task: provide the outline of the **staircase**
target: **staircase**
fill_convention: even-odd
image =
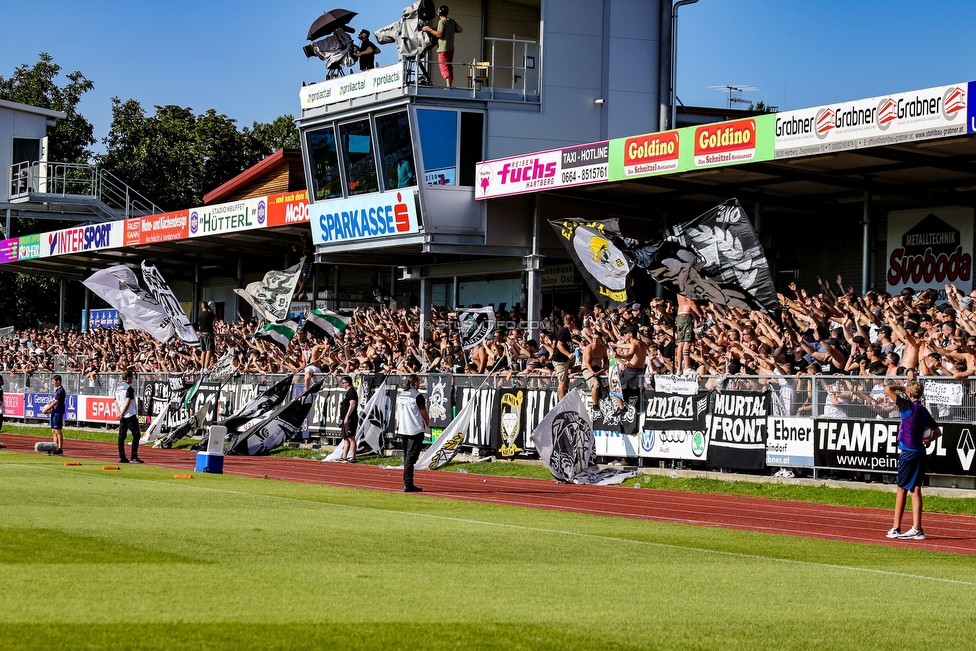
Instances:
[[[64,207],[87,208],[95,221],[111,221],[161,213],[161,209],[109,172],[95,165],[41,161],[17,163],[11,167],[11,185],[9,199],[11,203],[36,203],[53,204]]]

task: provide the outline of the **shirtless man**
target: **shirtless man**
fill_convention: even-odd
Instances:
[[[610,343],[610,347],[614,350],[618,360],[622,361],[624,365],[619,374],[621,393],[626,388],[636,379],[644,375],[647,355],[647,347],[637,334],[636,326],[628,326],[623,332],[625,339],[625,343],[621,344]],[[618,405],[615,415],[619,417],[626,413],[626,406],[621,398],[616,398]]]
[[[599,376],[606,374],[607,347],[601,332],[597,331],[593,333],[591,342],[582,349],[582,357],[583,377],[591,391],[593,410],[598,409],[601,385]]]
[[[693,328],[695,317],[705,318],[695,301],[681,295],[677,295],[677,318],[675,324],[675,330],[677,345],[676,353],[681,373],[691,368],[691,350],[695,336]]]

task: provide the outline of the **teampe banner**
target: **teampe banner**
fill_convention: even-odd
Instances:
[[[705,430],[646,430],[641,432],[639,442],[638,456],[648,458],[693,461],[703,461],[707,459],[708,439]]]
[[[897,433],[899,425],[898,421],[862,421],[846,419],[817,419],[816,424],[815,466],[854,471],[879,472],[896,472],[898,457]],[[976,475],[974,460],[976,456],[976,426],[971,424],[940,424],[943,435],[927,446],[926,472],[930,474],[961,475]]]
[[[706,429],[706,415],[708,411],[709,392],[700,392],[693,395],[672,395],[654,391],[645,393],[644,419],[643,430],[696,430],[700,431]]]
[[[942,207],[922,210],[894,211],[888,214],[886,290],[894,296],[907,287],[920,291],[931,288],[938,292],[940,301],[946,301],[945,284],[953,284],[967,295],[973,288],[973,269],[974,208]]]
[[[741,391],[737,392],[715,392],[712,413],[707,417],[708,451],[708,464],[713,467],[736,469],[761,469],[765,467],[767,418],[769,414],[769,394],[764,392]]]
[[[809,418],[769,416],[767,423],[766,466],[779,467],[814,467],[814,420]]]

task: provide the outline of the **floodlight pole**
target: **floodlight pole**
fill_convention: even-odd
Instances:
[[[677,128],[676,119],[676,85],[677,37],[677,25],[678,9],[682,6],[698,3],[698,0],[678,0],[672,5],[671,18],[671,60],[670,107],[671,113],[670,128],[673,129]]]

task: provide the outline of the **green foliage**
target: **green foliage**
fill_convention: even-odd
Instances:
[[[43,323],[58,323],[58,304],[59,288],[58,279],[45,276],[39,276],[22,273],[12,273],[0,270],[0,283],[6,289],[0,293],[0,323],[8,323],[24,327],[37,327]],[[69,309],[80,306],[83,297],[70,297],[70,307],[66,305],[66,315]]]
[[[359,649],[750,649],[971,648],[971,602],[976,576],[971,557],[928,552],[917,548],[865,545],[407,495],[198,473],[190,480],[173,479],[175,470],[132,465],[110,473],[93,464],[68,469],[57,458],[3,452],[0,456],[0,555],[4,583],[0,596],[0,646],[12,649],[58,648]],[[901,607],[907,596],[926,607]]]
[[[778,112],[778,107],[765,104],[763,100],[755,103],[750,103],[750,104],[747,110],[762,113],[774,113]]]
[[[66,118],[58,120],[56,125],[48,130],[49,144],[48,160],[61,162],[88,163],[93,154],[88,147],[96,143],[92,124],[76,110],[83,95],[94,88],[94,83],[77,70],[66,75],[67,83],[59,85],[57,81],[62,68],[53,62],[53,58],[48,53],[40,53],[38,62],[31,66],[25,64],[17,67],[11,78],[0,77],[0,99],[16,102],[42,108],[66,112]]]
[[[204,195],[241,173],[284,145],[297,146],[298,137],[292,116],[281,116],[270,124],[254,123],[253,127],[238,130],[235,120],[210,109],[198,115],[190,108],[172,105],[156,106],[154,115],[148,115],[139,102],[133,99],[123,101],[116,97],[112,101],[113,120],[108,136],[103,140],[107,150],[100,160],[107,169],[159,205],[171,209],[201,205]]]

